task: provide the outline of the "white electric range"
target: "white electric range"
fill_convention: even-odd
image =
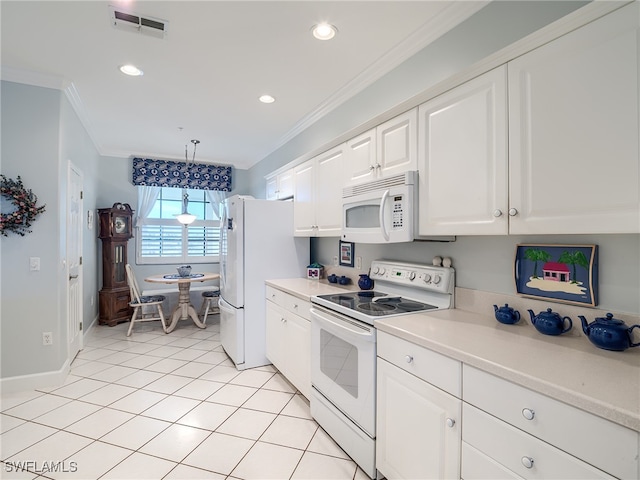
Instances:
[[[454,304],[455,272],[453,268],[382,260],[372,261],[370,277],[375,281],[375,288],[371,290],[312,296],[311,323],[311,371],[312,389],[310,402],[312,415],[316,420],[371,478],[376,477],[375,460],[376,331],[374,325],[375,319],[453,308]]]

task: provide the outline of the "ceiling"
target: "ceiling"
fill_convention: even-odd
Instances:
[[[192,158],[191,139],[199,139],[196,161],[249,168],[321,117],[487,4],[479,1],[262,1],[67,1],[0,1],[2,79],[64,90],[101,155],[121,157],[137,156],[183,160],[186,143]],[[164,39],[112,25],[110,7],[167,22]],[[330,41],[320,41],[311,36],[312,25],[325,21],[336,26],[339,33]],[[131,62],[144,71],[143,77],[127,77],[117,68]],[[277,98],[274,104],[261,104],[257,98],[265,92]]]

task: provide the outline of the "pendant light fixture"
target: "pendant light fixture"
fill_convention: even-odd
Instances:
[[[186,226],[191,224],[196,220],[196,216],[188,212],[188,193],[184,187],[182,190],[183,197],[182,202],[182,213],[176,216],[177,220],[182,224]],[[192,165],[196,164],[195,163],[195,158],[197,146],[201,141],[192,138],[191,142],[194,146],[193,156],[192,161]],[[186,166],[187,172],[189,169],[189,163],[188,156],[187,145],[185,145],[185,154]]]

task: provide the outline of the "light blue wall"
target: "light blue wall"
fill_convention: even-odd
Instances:
[[[0,237],[1,288],[0,295],[1,335],[0,344],[2,364],[0,374],[2,379],[54,372],[62,368],[67,358],[66,265],[66,202],[67,164],[70,159],[83,173],[85,178],[85,190],[95,190],[98,153],[62,91],[1,81],[1,97],[2,173],[11,179],[20,175],[26,187],[31,189],[38,197],[39,204],[46,204],[46,212],[39,216],[32,228],[33,232],[23,237],[11,234],[7,237]],[[84,321],[91,321],[96,311],[85,298],[96,292],[95,278],[96,272],[95,245],[85,223],[83,243],[85,258],[83,269],[85,302]],[[36,272],[29,271],[29,257],[41,257],[41,270]],[[53,332],[54,345],[42,346],[42,332]],[[96,208],[93,193],[88,193],[84,202],[84,210]]]

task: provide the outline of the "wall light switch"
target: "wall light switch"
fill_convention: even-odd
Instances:
[[[29,261],[30,271],[40,271],[40,257],[30,257]]]

